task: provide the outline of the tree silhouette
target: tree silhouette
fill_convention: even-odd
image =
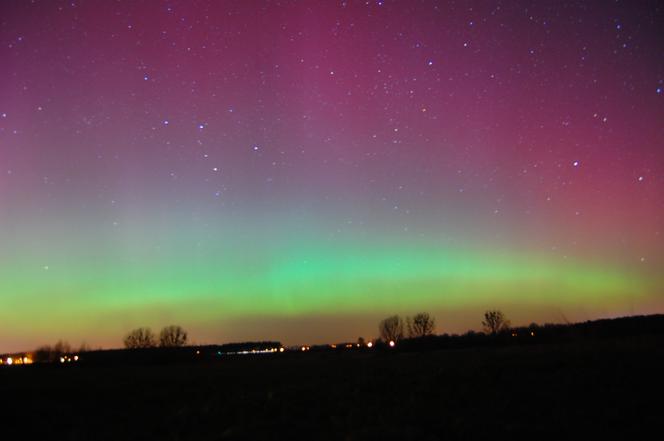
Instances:
[[[36,349],[33,354],[33,360],[36,362],[50,362],[54,361],[55,357],[55,353],[53,349],[49,345],[45,345]]]
[[[178,347],[185,346],[187,342],[187,333],[181,326],[175,325],[172,325],[165,327],[161,330],[159,339],[161,347]]]
[[[485,332],[494,335],[502,331],[508,330],[510,327],[510,322],[505,317],[502,311],[496,310],[486,311],[484,315],[484,319],[482,322]]]
[[[412,317],[413,318],[407,317],[407,323],[408,333],[410,338],[418,338],[427,336],[432,335],[435,327],[435,319],[425,312],[421,312]]]
[[[379,327],[379,332],[382,340],[386,342],[392,341],[396,342],[402,339],[404,334],[404,324],[402,319],[398,315],[394,315],[385,319],[380,322]]]
[[[61,340],[59,340],[55,345],[52,350],[58,355],[70,353],[72,352],[70,344],[68,342]]]
[[[141,327],[133,330],[125,336],[124,340],[124,344],[127,349],[146,348],[152,347],[156,346],[155,337],[153,333],[149,328],[145,327]]]

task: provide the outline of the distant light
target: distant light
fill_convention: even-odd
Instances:
[[[644,177],[643,176],[639,176],[638,179],[639,183],[640,182],[644,181]]]
[[[13,363],[13,359],[10,357],[7,358],[7,363],[8,365],[12,365]]]
[[[372,348],[373,347],[373,343],[372,342],[368,342],[367,345],[368,348]]]
[[[200,350],[197,350],[196,353],[196,355],[200,355]]]
[[[389,346],[392,347],[396,346],[395,345],[395,342],[392,340],[389,341]]]
[[[535,334],[532,330],[530,333],[531,336],[534,336]]]
[[[281,347],[278,349],[280,350],[278,351],[283,353],[285,349],[282,347]]]
[[[579,161],[575,161],[571,164],[575,167],[578,167],[580,165]]]
[[[79,359],[78,355],[75,355],[74,357],[74,361],[78,361]]]
[[[307,350],[305,346],[302,346],[301,349],[301,351],[306,351]]]
[[[163,123],[165,125],[169,125],[169,121],[168,120],[164,120]]]
[[[65,358],[64,357],[60,357],[60,361],[61,363],[65,363]]]

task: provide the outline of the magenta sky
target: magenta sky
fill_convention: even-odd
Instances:
[[[500,306],[517,323],[661,312],[664,257],[664,78],[663,9],[658,1],[643,2],[221,1],[2,1],[0,13],[0,351],[24,348],[60,338],[107,346],[119,346],[123,332],[136,326],[182,323],[199,342],[268,338],[294,343],[374,336],[378,319],[389,313],[433,312],[442,333],[478,328],[482,309]]]

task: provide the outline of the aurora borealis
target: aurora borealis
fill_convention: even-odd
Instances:
[[[664,272],[664,8],[657,2],[223,1],[2,1],[0,11],[0,351],[28,349],[60,339],[106,347],[119,347],[124,333],[135,327],[180,324],[200,343],[276,338],[287,344],[327,342],[377,336],[377,321],[387,315],[429,311],[437,318],[439,333],[479,329],[483,310],[500,307],[515,324],[662,312]]]

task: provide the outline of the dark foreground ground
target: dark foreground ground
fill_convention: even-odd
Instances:
[[[195,440],[249,439],[381,439],[417,440],[539,437],[544,439],[619,438],[644,439],[649,430],[660,432],[664,414],[664,336],[658,335],[540,345],[448,350],[429,352],[383,352],[305,353],[226,357],[223,361],[171,365],[115,366],[55,365],[0,368],[1,427],[3,440],[15,437],[82,440],[122,439]]]

